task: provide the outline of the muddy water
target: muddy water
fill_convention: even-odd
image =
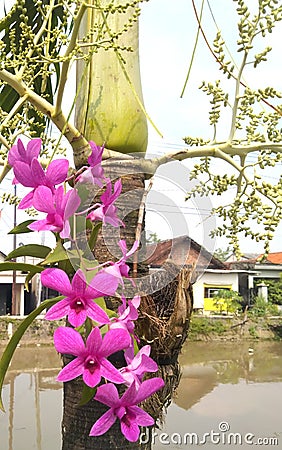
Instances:
[[[165,424],[154,437],[154,450],[195,448],[201,446],[207,449],[230,449],[271,448],[282,449],[282,426],[281,411],[282,389],[282,343],[262,343],[251,344],[215,343],[187,343],[181,357],[183,375],[174,401],[168,409]],[[3,396],[6,414],[0,413],[0,450],[60,450],[61,443],[60,428],[62,405],[62,386],[55,381],[60,365],[60,359],[52,348],[36,347],[32,348],[18,348],[5,381]],[[144,434],[142,438],[145,442],[147,438]]]

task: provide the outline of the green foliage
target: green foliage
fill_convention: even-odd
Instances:
[[[17,248],[16,249],[9,253],[5,259],[8,260],[23,256],[30,256],[38,258],[44,258],[50,253],[51,249],[52,248],[43,245],[33,244],[27,244],[29,245],[24,245]]]
[[[223,335],[229,328],[229,324],[225,321],[217,319],[216,320],[210,319],[206,317],[198,317],[192,316],[190,324],[189,335],[189,339],[194,340],[201,335],[207,338],[211,335],[215,334],[216,335]]]
[[[69,9],[73,7],[73,1],[67,0],[17,0],[8,14],[0,21],[1,51],[0,63],[2,67],[14,74],[21,74],[24,81],[38,94],[52,103],[60,73],[60,68],[58,59],[62,46],[66,44],[68,35],[72,24]],[[2,132],[9,140],[11,131],[18,129],[21,125],[26,128],[27,123],[31,133],[41,134],[50,119],[28,104],[24,104],[17,108],[17,114],[10,118],[7,128]],[[0,110],[4,119],[19,101],[19,94],[10,86],[3,83],[0,89]]]
[[[147,238],[146,236],[146,243],[148,244],[152,244],[161,242],[161,239],[159,239],[157,233],[155,233],[151,232]]]
[[[256,339],[258,338],[258,335],[256,326],[253,325],[249,327],[249,333],[251,338]]]
[[[232,290],[226,289],[219,289],[218,293],[214,298],[214,304],[220,313],[222,312],[224,308],[222,307],[226,306],[226,312],[229,313],[233,313],[237,312],[241,310],[241,306],[240,302],[242,299],[238,292]]]
[[[264,301],[266,300],[262,297],[259,296],[255,298],[255,300],[254,304],[249,313],[251,316],[258,317],[265,317],[269,316],[278,315],[278,310],[277,306],[271,303]]]
[[[279,280],[269,279],[262,279],[256,280],[256,285],[260,283],[264,283],[267,285],[268,289],[268,301],[273,304],[276,305],[282,305],[282,275],[280,275],[280,279]]]
[[[214,251],[213,256],[219,260],[223,262],[226,261],[227,257],[232,253],[233,249],[229,246],[225,249],[219,248]]]

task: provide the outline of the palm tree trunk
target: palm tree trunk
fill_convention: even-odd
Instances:
[[[84,61],[79,62],[77,71],[78,87],[78,97],[76,113],[76,125],[88,140],[92,140],[101,145],[105,142],[108,149],[124,153],[145,152],[147,145],[147,127],[146,118],[141,107],[142,95],[139,66],[138,45],[138,21],[131,22],[135,8],[129,7],[124,14],[108,14],[106,8],[111,2],[107,0],[89,0],[88,3],[102,6],[104,10],[90,8],[85,18],[81,36],[86,36],[90,28],[97,22],[102,23],[106,38],[112,39],[114,34],[130,23],[129,31],[118,38],[117,44],[132,47],[132,51],[121,53],[127,63],[122,62],[118,49],[101,50],[93,54],[86,65]],[[160,365],[159,374],[166,380],[166,387],[144,404],[144,408],[156,419],[160,417],[163,405],[167,403],[179,380],[178,353],[187,334],[192,301],[178,268],[173,268],[174,273],[169,282],[160,279],[157,283],[155,277],[151,277],[145,259],[145,239],[143,239],[139,258],[136,282],[138,290],[145,294],[141,297],[140,316],[136,329],[144,344],[151,341],[153,356]],[[83,382],[79,379],[64,384],[64,407],[62,428],[63,440],[63,450],[135,449],[150,450],[151,441],[141,444],[127,442],[121,433],[118,422],[102,437],[88,437],[91,426],[105,411],[104,405],[91,400],[86,406],[78,406]],[[117,245],[118,239],[126,239],[129,249],[135,240],[140,205],[144,192],[146,175],[138,168],[138,157],[134,168],[132,161],[117,158],[103,162],[106,175],[112,179],[121,177],[123,188],[122,194],[116,203],[119,211],[119,216],[125,224],[125,228],[102,227],[95,250],[95,257],[100,262],[117,259],[121,256]],[[119,0],[115,4],[123,5],[128,4],[127,0]],[[160,317],[160,307],[168,313]],[[115,306],[113,299],[109,299],[111,305]],[[177,276],[179,281],[172,281]],[[130,289],[125,293],[130,296]]]
[[[112,150],[124,153],[145,152],[147,147],[148,134],[146,117],[144,113],[139,62],[139,34],[138,21],[134,16],[137,6],[129,7],[123,12],[108,12],[107,7],[114,2],[107,0],[89,0],[88,3],[97,6],[86,11],[80,31],[81,38],[85,37],[90,30],[99,29],[87,38],[87,42],[94,44],[100,32],[101,41],[101,32],[105,42],[105,47],[101,48],[91,56],[79,61],[77,65],[77,99],[75,120],[77,128],[89,140],[93,140],[99,145],[106,143],[106,147]],[[126,0],[119,0],[114,3],[123,7],[130,2]],[[120,32],[126,27],[126,32]],[[108,45],[114,41],[114,45]],[[98,3],[101,9],[97,8]]]

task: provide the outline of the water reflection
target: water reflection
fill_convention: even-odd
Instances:
[[[254,435],[254,444],[258,438],[275,438],[271,445],[268,443],[267,447],[282,448],[281,402],[282,386],[282,343],[270,342],[255,343],[251,348],[248,343],[188,343],[184,348],[180,360],[182,367],[182,377],[174,402],[169,408],[164,425],[155,438],[155,450],[168,449],[183,449],[187,447],[194,432],[194,446],[198,438],[198,444],[210,448],[222,449],[231,448],[249,449],[251,445],[244,440],[246,435],[250,433]],[[237,444],[232,441],[228,444],[227,439],[234,433],[238,433],[238,440]],[[230,429],[222,434],[221,423],[224,423]],[[212,432],[217,433],[217,441],[212,439]],[[185,442],[185,433],[191,433]],[[204,438],[205,433],[210,434]]]
[[[60,360],[53,348],[36,347],[34,348],[17,348],[15,355],[4,383],[3,397],[6,414],[0,413],[0,446],[1,450],[42,450],[59,449],[61,444],[60,427],[62,408],[62,388],[61,384],[55,381],[60,365]]]
[[[173,404],[169,407],[164,426],[155,439],[154,450],[188,448],[183,442],[160,442],[160,433],[166,433],[170,436],[177,432],[181,437],[188,432],[196,433],[200,436],[212,429],[218,431],[219,422],[225,421],[229,424],[231,432],[252,433],[256,436],[278,436],[280,443],[276,448],[282,448],[282,427],[280,418],[282,385],[282,343],[268,342],[257,343],[250,349],[250,344],[218,343],[186,343],[180,359],[183,375]],[[28,348],[18,348],[5,381],[3,398],[7,413],[0,413],[0,450],[59,450],[61,446],[60,426],[62,410],[62,387],[55,380],[61,364],[60,359],[53,348],[42,347]],[[226,445],[215,444],[217,449],[226,448]],[[249,449],[250,445],[240,445],[240,449]],[[214,443],[208,442],[206,448],[213,448]],[[231,449],[238,447],[229,445]]]

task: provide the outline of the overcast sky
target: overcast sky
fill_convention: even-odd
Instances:
[[[193,49],[197,28],[197,24],[191,0],[151,0],[141,5],[142,11],[140,22],[140,55],[142,82],[145,105],[148,113],[163,135],[162,139],[150,126],[148,152],[154,156],[180,149],[184,146],[182,138],[188,135],[212,138],[212,130],[209,126],[208,114],[209,108],[209,98],[198,88],[202,80],[211,81],[222,78],[224,87],[229,85],[231,94],[235,84],[227,82],[219,71],[218,66],[200,35],[191,75],[183,98],[180,97]],[[185,195],[191,184],[188,178],[192,165],[191,161],[172,163],[158,171],[152,192],[148,195],[147,229],[152,232],[156,232],[160,238],[165,239],[186,233],[211,250],[218,247],[225,247],[229,244],[224,240],[215,242],[210,239],[209,233],[216,225],[215,217],[209,218],[209,210],[219,200],[199,198],[190,203],[185,202]],[[281,88],[281,56],[279,32],[281,38],[281,24],[279,29],[257,48],[256,54],[267,45],[273,45],[273,50],[269,57],[269,63],[263,65],[253,74],[246,74],[247,82],[253,87],[272,85],[278,89]],[[231,0],[210,0],[213,15],[236,62],[240,61],[241,54],[236,54],[236,41],[235,2]],[[206,2],[203,17],[203,27],[211,44],[216,34],[216,27]],[[11,209],[4,204],[0,232],[12,226],[13,220]],[[229,133],[230,110],[226,109],[219,136],[224,141]],[[243,251],[262,251],[261,247],[251,241],[243,240],[242,245]],[[282,231],[280,227],[271,247],[272,251],[282,251],[281,241]],[[267,180],[273,183],[281,173],[281,165],[266,174]],[[218,159],[214,164],[215,169],[225,173],[226,167]],[[3,245],[4,251],[11,250],[12,241],[7,239]],[[198,10],[200,10],[201,0],[195,0]],[[246,2],[253,5],[253,1]]]

